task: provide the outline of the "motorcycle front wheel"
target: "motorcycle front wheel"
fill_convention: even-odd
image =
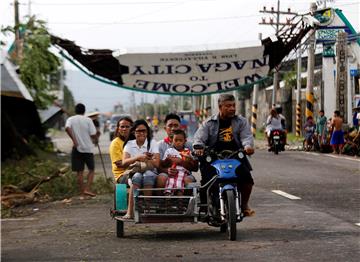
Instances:
[[[237,233],[236,228],[236,208],[234,191],[232,190],[228,190],[227,189],[226,194],[225,213],[227,221],[227,231],[229,240],[233,241],[236,240]]]

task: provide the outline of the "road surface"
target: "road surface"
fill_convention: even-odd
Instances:
[[[68,203],[59,201],[45,204],[36,204],[31,207],[38,211],[30,216],[17,219],[2,220],[2,261],[225,261],[348,261],[357,261],[360,256],[360,179],[359,175],[360,160],[355,158],[292,151],[282,152],[277,156],[264,150],[258,150],[251,160],[255,185],[250,205],[256,210],[256,216],[245,220],[237,226],[238,240],[233,242],[226,240],[226,236],[207,224],[149,224],[143,225],[125,224],[125,237],[121,239],[115,237],[115,221],[110,218],[109,211],[113,204],[112,195],[102,195],[90,200],[81,200],[74,198]],[[106,144],[102,150],[106,154]]]

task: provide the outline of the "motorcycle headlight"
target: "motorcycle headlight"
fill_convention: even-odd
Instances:
[[[205,159],[209,164],[212,160],[211,156],[206,156],[206,159]]]
[[[243,152],[239,152],[238,155],[239,159],[245,158],[244,157],[244,156]]]

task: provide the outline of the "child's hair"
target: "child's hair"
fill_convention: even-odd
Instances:
[[[173,131],[173,135],[183,135],[183,136],[186,140],[186,135],[185,131],[181,129],[178,129]]]

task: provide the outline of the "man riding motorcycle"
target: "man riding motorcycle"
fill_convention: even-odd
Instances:
[[[244,117],[235,115],[236,110],[235,97],[229,94],[221,94],[218,100],[219,114],[214,115],[207,119],[203,123],[194,135],[194,140],[193,145],[195,149],[198,146],[208,147],[218,152],[225,150],[229,150],[234,151],[243,148],[247,155],[252,155],[254,152],[254,141],[248,121]],[[236,170],[238,177],[239,190],[241,194],[241,208],[244,216],[251,216],[255,214],[254,210],[251,210],[248,203],[254,182],[250,172],[251,168],[250,164],[245,157],[245,163]],[[212,178],[216,171],[210,164],[202,161],[200,163],[200,168],[202,176],[202,180],[201,182],[203,185]],[[198,156],[202,156],[204,153],[204,149],[196,149],[194,153]]]
[[[276,110],[277,109],[272,108],[268,117],[266,123],[265,133],[267,138],[269,150],[270,152],[271,144],[271,132],[274,130],[279,130],[283,133],[284,132],[282,123],[282,119],[278,114]]]

